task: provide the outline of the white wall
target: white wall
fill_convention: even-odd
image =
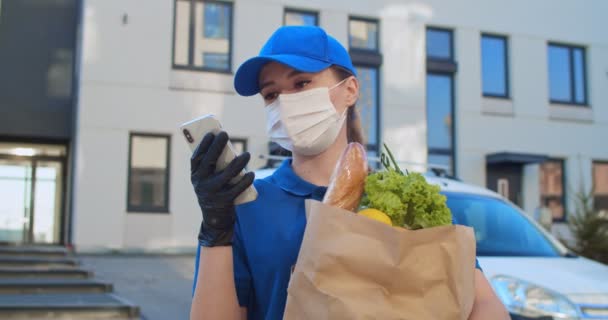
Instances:
[[[466,181],[485,185],[485,153],[497,151],[543,153],[567,159],[568,175],[576,175],[568,161],[579,154],[585,159],[608,159],[608,150],[600,147],[599,137],[608,137],[608,92],[606,88],[608,65],[608,41],[602,31],[608,29],[601,13],[608,12],[608,3],[601,0],[588,0],[584,5],[574,0],[459,1],[437,0],[416,1],[264,0],[236,0],[234,6],[233,71],[246,59],[256,54],[267,37],[282,23],[284,7],[320,10],[320,25],[345,44],[347,40],[348,15],[380,18],[381,46],[384,62],[381,72],[381,112],[382,136],[401,160],[426,163],[425,46],[425,27],[429,25],[455,28],[456,53],[459,69],[456,77],[457,141],[458,171]],[[171,249],[194,246],[200,215],[189,180],[188,164],[189,152],[177,129],[179,124],[205,113],[216,113],[232,137],[248,138],[249,151],[255,155],[266,153],[265,120],[260,97],[245,98],[236,95],[232,87],[232,75],[171,70],[173,15],[173,0],[84,0],[83,44],[74,197],[74,243],[81,251],[108,248],[133,249]],[[126,213],[128,150],[128,140],[130,131],[171,134],[170,215]],[[564,111],[548,105],[546,46],[547,40],[567,42],[587,46],[588,78],[592,121],[552,120]],[[492,111],[506,106],[481,98],[479,35],[481,31],[507,34],[509,38],[512,101],[507,103],[508,114],[498,115]],[[260,166],[264,161],[252,161],[252,167]],[[590,117],[586,114],[576,114],[569,117]],[[125,13],[128,17],[128,24],[122,24]]]

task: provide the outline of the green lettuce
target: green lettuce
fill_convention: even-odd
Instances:
[[[423,175],[416,173],[403,173],[397,165],[390,151],[385,145],[388,155],[394,166],[390,166],[389,161],[383,161],[387,171],[378,172],[371,174],[366,178],[365,187],[365,195],[362,200],[361,206],[379,210],[387,214],[395,226],[402,226],[412,230],[437,226],[448,225],[452,224],[452,215],[446,204],[446,197],[440,193],[440,187],[427,182]]]

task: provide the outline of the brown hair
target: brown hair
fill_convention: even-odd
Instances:
[[[364,147],[366,144],[364,137],[361,121],[360,113],[355,104],[354,104],[348,108],[346,121],[347,125],[347,142],[356,142],[362,144]],[[355,76],[351,72],[341,67],[335,65],[331,67],[331,68],[339,80],[343,80],[351,76]]]

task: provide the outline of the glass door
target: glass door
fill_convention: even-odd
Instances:
[[[32,201],[32,177],[33,169],[32,162],[28,160],[0,159],[0,194],[2,198],[0,202],[0,242],[17,243],[29,242]]]
[[[60,234],[62,222],[62,194],[63,180],[62,163],[58,161],[40,160],[34,160],[34,166],[33,193],[34,197],[33,202],[33,210],[32,239],[34,243],[42,243],[51,244],[60,242]]]
[[[19,143],[0,143],[0,243],[27,244],[63,244],[63,226],[66,218],[64,213],[66,146]]]

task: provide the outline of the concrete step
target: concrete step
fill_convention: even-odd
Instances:
[[[113,291],[113,285],[108,283],[90,279],[48,279],[24,278],[22,279],[0,279],[0,300],[4,300],[4,295],[9,294],[62,293],[105,293]]]
[[[0,267],[75,267],[79,265],[79,263],[77,259],[62,257],[64,258],[46,258],[26,256],[16,256],[14,257],[0,257]]]
[[[131,320],[140,319],[140,311],[139,307],[121,298],[109,293],[88,293],[84,294],[30,294],[2,295],[0,298],[0,319],[13,319],[17,320],[34,319],[59,319],[63,320],[84,319],[112,319]]]
[[[71,251],[64,247],[58,246],[32,246],[28,245],[24,246],[18,245],[0,245],[0,257],[21,257],[26,256],[33,257],[56,258],[66,257],[71,254]]]
[[[72,267],[40,267],[36,268],[32,267],[0,267],[0,279],[13,278],[11,279],[31,278],[46,279],[51,278],[74,279],[87,279],[93,277],[93,272]]]

